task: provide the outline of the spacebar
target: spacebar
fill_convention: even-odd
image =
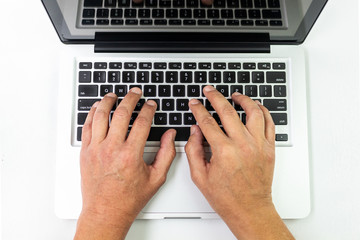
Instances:
[[[162,135],[169,129],[175,129],[177,132],[176,136],[175,141],[187,141],[190,135],[190,127],[152,127],[149,134],[148,141],[160,141]]]

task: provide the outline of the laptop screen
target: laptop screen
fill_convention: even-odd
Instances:
[[[213,5],[205,5],[199,0],[144,0],[140,3],[136,3],[131,0],[42,0],[61,41],[65,43],[94,43],[96,34],[102,33],[141,32],[149,32],[163,34],[167,32],[206,33],[238,33],[266,35],[271,44],[299,44],[303,42],[328,0],[214,0]]]

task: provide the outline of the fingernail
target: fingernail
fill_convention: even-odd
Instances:
[[[205,87],[204,90],[206,92],[214,91],[215,89],[213,86],[209,85]]]
[[[196,99],[191,99],[190,102],[191,105],[195,105],[200,103],[201,102]]]
[[[135,88],[131,88],[130,91],[136,94],[140,95],[142,92],[140,88],[134,87]]]
[[[114,98],[117,98],[117,95],[114,93],[109,93],[107,94],[106,95],[106,96]]]
[[[256,100],[254,101],[259,105],[261,105],[260,101]]]
[[[95,108],[98,106],[99,102],[100,101],[98,101],[94,103],[93,106]]]
[[[242,95],[240,92],[234,92],[233,95],[237,96]]]
[[[195,134],[196,130],[196,127],[194,126],[191,127],[191,132],[190,133],[191,135]]]
[[[151,106],[156,106],[156,102],[152,100],[148,100],[146,103]]]

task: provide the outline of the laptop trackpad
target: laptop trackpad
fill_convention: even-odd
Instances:
[[[214,211],[210,206],[207,201],[198,189],[191,179],[188,161],[184,152],[178,152],[169,171],[166,183],[162,187],[152,199],[145,207],[142,212],[145,213],[160,213],[166,216],[166,212],[173,216],[177,213],[184,215],[184,213],[188,213],[192,215],[195,213],[213,213]],[[156,153],[145,153],[143,158],[149,158],[153,159]]]

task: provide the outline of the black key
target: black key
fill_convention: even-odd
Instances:
[[[102,99],[78,99],[78,110],[81,111],[89,111],[94,103],[101,100]]]
[[[199,69],[211,69],[211,63],[207,62],[202,62],[204,63],[199,63],[198,65]]]
[[[268,26],[268,21],[266,20],[256,20],[255,23],[256,26]]]
[[[194,14],[194,18],[205,18],[206,13],[204,9],[194,9],[193,14]]]
[[[249,18],[261,18],[261,14],[260,10],[249,10],[248,12]]]
[[[79,82],[82,83],[90,83],[91,81],[91,71],[80,71],[79,74]]]
[[[225,8],[225,0],[214,0],[213,5],[214,7],[221,8]]]
[[[266,75],[267,83],[286,83],[286,73],[284,72],[267,72]]]
[[[221,72],[219,71],[210,71],[209,74],[209,83],[221,83]]]
[[[185,0],[173,0],[173,7],[179,8],[184,7],[185,7]]]
[[[112,62],[109,64],[109,68],[112,69],[121,69],[122,67],[122,63],[120,62]]]
[[[241,72],[239,71],[237,75],[238,75],[238,83],[250,83],[250,72]]]
[[[268,19],[281,19],[281,11],[279,10],[262,10],[262,12],[263,18]]]
[[[91,69],[92,67],[92,63],[90,62],[80,62],[79,64],[79,68],[82,69]]]
[[[176,136],[175,141],[187,141],[190,135],[190,127],[152,127],[149,134],[147,141],[160,141],[161,137],[167,130],[171,129],[175,129],[177,132]]]
[[[272,97],[272,87],[269,85],[261,85],[260,88],[260,97]]]
[[[220,118],[217,113],[213,113],[212,117],[213,117],[218,124],[218,125],[222,125]]]
[[[157,125],[167,125],[167,113],[155,113],[154,119],[154,123]]]
[[[252,20],[242,20],[241,23],[241,25],[246,26],[253,26],[254,25],[254,21]]]
[[[180,82],[183,83],[192,83],[192,72],[188,71],[183,71],[181,72],[180,73]]]
[[[239,0],[227,0],[227,4],[228,8],[239,8]]]
[[[269,111],[286,111],[287,109],[287,100],[285,99],[264,99],[263,104]]]
[[[264,72],[252,72],[252,82],[255,83],[264,83]]]
[[[150,9],[139,9],[138,12],[138,17],[141,18],[150,18]]]
[[[215,111],[213,107],[208,99],[206,99],[205,104],[205,108],[209,111]]]
[[[158,19],[154,21],[155,25],[167,25],[167,20],[163,19],[160,20]]]
[[[157,111],[161,110],[160,109],[160,99],[149,99],[147,100],[152,100],[156,102],[157,106],[156,112]],[[155,87],[156,87],[156,86],[155,85]]]
[[[196,63],[193,63],[188,62],[184,63],[184,69],[196,69]]]
[[[169,63],[169,69],[181,69],[182,65],[180,62],[173,62]]]
[[[169,116],[169,124],[174,125],[181,125],[182,123],[182,114],[180,113],[170,113]]]
[[[243,68],[246,69],[256,69],[256,64],[254,63],[243,63]]]
[[[178,81],[178,72],[174,71],[167,71],[166,74],[166,83],[177,83]]]
[[[160,0],[159,5],[161,7],[171,7],[171,0]]]
[[[264,0],[254,0],[254,4],[256,8],[266,8],[266,1]]]
[[[120,72],[118,71],[109,71],[108,74],[108,82],[111,83],[119,83],[120,81]]]
[[[134,110],[136,111],[140,111],[145,102],[145,99],[139,99],[139,100],[136,105]]]
[[[125,85],[115,85],[115,94],[119,97],[124,97],[127,93],[127,86]]]
[[[273,63],[273,69],[277,69],[275,70],[281,69],[285,69],[286,66],[285,63]]]
[[[129,125],[133,125],[138,115],[138,113],[132,113],[130,120]]]
[[[180,97],[185,97],[185,86],[183,85],[173,85],[173,96]]]
[[[104,0],[84,0],[84,7],[102,7],[103,1]]]
[[[181,9],[180,12],[180,18],[190,18],[192,17],[192,13],[191,9]]]
[[[288,134],[276,134],[275,139],[277,141],[288,141]]]
[[[174,99],[162,99],[162,110],[165,111],[173,111],[174,109]]]
[[[253,8],[253,5],[252,0],[241,0],[241,7],[244,8]]]
[[[204,88],[208,85],[202,85],[201,88],[201,92],[203,97],[205,97],[204,90]],[[214,85],[210,85],[213,86],[214,88]]]
[[[201,71],[201,72],[196,71],[195,74],[195,83],[206,83],[207,81],[207,73],[205,71]]]
[[[220,16],[219,10],[217,9],[208,9],[207,12],[207,17],[210,18],[219,18]]]
[[[131,90],[131,89],[136,87],[141,89],[142,91],[142,85],[135,85],[131,84],[133,85],[129,85],[129,90]]]
[[[217,85],[216,88],[219,92],[223,94],[224,97],[229,97],[229,89],[227,85]]]
[[[113,86],[111,85],[101,85],[100,90],[100,96],[102,96],[102,97],[111,92],[113,92]]]
[[[271,113],[271,115],[275,125],[287,125],[287,113]]]
[[[164,62],[158,62],[154,63],[154,68],[157,69],[166,69],[167,68],[167,64]]]
[[[153,24],[153,20],[149,19],[143,19],[141,20],[140,21],[140,25],[152,25]]]
[[[240,19],[246,19],[247,17],[247,11],[245,10],[235,10],[235,18]]]
[[[203,3],[203,1],[200,1],[200,7],[203,8],[211,8],[212,6],[213,5],[208,5]]]
[[[85,18],[94,18],[95,16],[95,9],[85,9],[84,8],[82,17]]]
[[[271,64],[269,63],[258,63],[258,69],[271,69]]]
[[[138,25],[138,20],[136,19],[127,19],[125,22],[126,25]]]
[[[274,96],[277,97],[286,97],[287,93],[286,95],[286,86],[284,85],[275,85],[274,88]]]
[[[178,18],[178,10],[176,9],[166,9],[166,17],[169,18]]]
[[[105,62],[95,62],[94,67],[96,69],[106,69],[107,67],[107,63]]]
[[[164,18],[164,10],[162,9],[153,9],[152,12],[152,17],[155,18]]]
[[[138,71],[137,74],[137,83],[148,83],[149,81],[149,72],[145,71]]]
[[[245,86],[245,95],[246,95],[250,97],[257,97],[258,95],[257,90],[257,86],[255,85],[249,85]]]
[[[125,12],[124,17],[127,18],[136,18],[136,9],[125,9]]]
[[[97,25],[109,25],[109,20],[105,19],[98,19],[96,22]]]
[[[280,8],[280,1],[278,0],[268,0],[268,7],[271,8]]]
[[[78,127],[77,130],[77,141],[81,141],[82,137],[82,127]]]
[[[77,121],[78,125],[82,125],[84,124],[87,117],[88,113],[78,113],[78,116]]]
[[[232,26],[238,26],[239,24],[239,20],[227,20],[226,23],[227,25]]]
[[[79,85],[78,92],[78,96],[81,97],[94,97],[98,96],[98,86],[96,85]]]
[[[124,23],[123,19],[115,19],[111,20],[111,25],[123,25]]]
[[[170,97],[171,95],[171,90],[170,85],[159,85],[158,88],[158,96],[165,97]]]
[[[271,20],[270,22],[270,26],[282,26],[283,24],[281,20]]]
[[[147,97],[155,97],[156,95],[156,85],[145,85],[144,88],[144,96]]]
[[[226,83],[235,83],[235,72],[232,72],[226,71],[224,72],[223,73],[223,82]]]
[[[241,85],[231,85],[231,90],[230,94],[232,95],[234,92],[238,92],[242,94],[243,94],[243,86]]]
[[[142,69],[151,69],[152,67],[152,63],[150,62],[143,62],[139,63],[139,68]]]
[[[130,1],[132,0],[120,0],[118,1],[119,7],[130,7]]]
[[[123,71],[122,74],[122,82],[125,83],[134,83],[135,81],[135,72],[133,71]]]
[[[189,100],[187,99],[177,99],[176,102],[177,103],[176,110],[179,111],[188,111],[189,109],[188,104]]]
[[[184,113],[184,124],[187,125],[192,125],[196,124],[196,120],[192,113]]]
[[[213,63],[213,68],[216,69],[226,69],[226,63]]]
[[[94,83],[105,83],[106,81],[106,72],[104,71],[94,71],[93,74],[93,79]]]
[[[241,64],[239,63],[228,63],[228,68],[231,69],[241,69]]]
[[[105,6],[108,7],[116,7],[117,0],[105,0]]]
[[[132,1],[132,7],[143,7],[144,5],[143,1],[137,2]]]
[[[198,25],[210,25],[210,20],[198,20]]]
[[[224,18],[233,18],[233,10],[231,9],[224,9],[222,10],[221,11],[221,17]]]
[[[124,63],[124,68],[127,69],[136,69],[137,67],[137,63],[135,62],[128,62]]]
[[[199,6],[199,1],[197,0],[187,0],[187,7],[194,8]]]
[[[163,72],[155,71],[151,73],[151,82],[154,83],[163,83],[164,81],[164,74]]]
[[[246,113],[242,113],[241,115],[241,119],[244,125],[246,125]]]
[[[200,95],[200,89],[198,85],[188,85],[187,88],[187,96],[190,97],[199,97]]]
[[[192,20],[187,19],[183,20],[183,25],[196,25],[196,20]]]
[[[157,7],[157,0],[146,0],[145,2],[145,6],[148,7]]]
[[[109,16],[109,9],[97,9],[97,13],[96,14],[97,18],[108,18]]]
[[[225,25],[225,21],[223,20],[212,20],[212,24],[215,25]]]

